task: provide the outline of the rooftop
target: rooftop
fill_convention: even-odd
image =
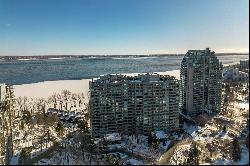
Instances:
[[[129,76],[120,74],[116,74],[102,75],[98,78],[94,79],[93,78],[91,82],[94,83],[115,83],[113,84],[122,83],[133,83],[150,82],[162,82],[165,80],[178,80],[173,76],[166,75],[162,75],[155,73],[148,73],[144,74],[139,74],[135,76]]]

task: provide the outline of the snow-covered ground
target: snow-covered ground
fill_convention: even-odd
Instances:
[[[227,112],[223,112],[215,116],[202,127],[195,125],[189,125],[184,123],[183,129],[192,137],[192,141],[197,143],[201,153],[200,156],[200,165],[244,165],[249,164],[249,151],[244,142],[244,139],[241,143],[241,158],[239,162],[234,162],[230,159],[229,150],[230,152],[229,146],[234,137],[238,137],[240,139],[242,134],[246,136],[249,132],[249,128],[247,128],[247,122],[249,118],[249,102],[245,100],[245,96],[237,94],[237,100],[231,103],[228,108]],[[184,161],[188,151],[190,148],[190,144],[182,144],[179,146],[177,146],[170,160],[170,164],[180,164]],[[225,131],[222,129],[225,128]]]
[[[177,147],[173,156],[171,157],[170,162],[171,165],[178,165],[183,163],[185,159],[186,157],[187,159],[188,152],[191,147],[191,144],[185,144],[187,145],[182,145]]]
[[[225,148],[234,136],[239,136],[246,127],[247,123],[246,115],[249,115],[249,102],[239,101],[232,103],[229,107],[229,112],[226,114],[218,114],[213,118],[203,127],[185,124],[183,129],[187,132],[179,135],[174,133],[170,134],[163,131],[155,131],[157,139],[166,139],[165,146],[163,146],[163,142],[161,142],[157,150],[147,146],[147,137],[142,135],[137,136],[121,136],[117,133],[107,135],[106,140],[113,141],[121,141],[121,143],[111,144],[107,145],[109,150],[120,149],[126,150],[128,154],[134,153],[133,157],[126,154],[120,153],[121,159],[124,159],[124,162],[129,162],[133,165],[138,165],[147,164],[147,162],[136,158],[136,155],[146,159],[153,159],[158,161],[163,153],[168,149],[173,140],[179,140],[180,142],[187,137],[192,138],[192,141],[197,142],[202,154],[201,153],[201,158],[205,156],[211,155],[211,161],[209,162],[202,159],[201,160],[200,164],[232,164],[233,162],[222,154],[221,148]],[[16,96],[40,97],[47,98],[55,93],[60,93],[63,89],[67,89],[74,93],[83,93],[85,97],[87,95],[89,80],[77,80],[71,81],[51,81],[39,83],[15,86],[16,90]],[[55,151],[48,159],[44,158],[38,161],[38,165],[59,164],[89,164],[89,157],[83,162],[79,154],[68,153],[70,152],[60,151]],[[66,111],[66,106],[65,102],[67,102],[69,113],[84,112],[85,105],[81,105],[76,101],[72,99],[66,101],[62,95],[57,95],[57,109],[60,105],[60,101],[62,104],[62,108]],[[24,139],[24,132],[22,132],[15,138],[20,141],[22,146],[20,148],[32,146],[33,142],[33,135],[43,132],[43,126],[33,126],[33,128]],[[176,148],[170,161],[171,164],[181,164],[184,160],[187,153],[191,146],[190,141],[189,143],[181,145]],[[242,144],[241,160],[233,164],[248,164],[249,160],[249,152],[246,146]],[[43,144],[43,150],[37,149],[33,149],[31,153],[31,158],[43,153],[48,149],[53,146],[53,142],[47,142],[47,148]],[[51,129],[51,133],[56,139],[59,142],[66,139],[65,137],[67,133],[76,131],[76,128],[67,128],[65,134],[62,136],[58,136],[55,131]],[[29,98],[28,102],[33,103],[28,106],[28,109],[35,108],[38,99]],[[54,107],[54,102],[47,103],[46,108]],[[218,152],[209,153],[208,148],[213,149],[217,149]],[[245,98],[241,96],[237,96],[239,100],[244,100]],[[223,125],[226,125],[226,131],[222,131]],[[93,159],[91,164],[96,164],[97,160]],[[179,75],[178,71],[173,71],[173,74]],[[17,157],[13,158],[13,163],[16,163]],[[83,102],[88,100],[87,96]],[[29,131],[28,130],[25,126],[25,131]],[[134,74],[126,74],[130,76]],[[88,152],[85,156],[89,156]],[[111,154],[118,154],[116,153],[108,153]],[[96,155],[98,159],[100,156]]]

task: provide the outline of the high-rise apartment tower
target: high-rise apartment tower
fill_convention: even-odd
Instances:
[[[221,109],[221,99],[222,77],[222,64],[216,56],[214,52],[211,52],[208,48],[204,50],[189,50],[185,55],[181,63],[180,80],[180,108],[183,113],[192,117],[207,111],[209,114],[218,113]]]

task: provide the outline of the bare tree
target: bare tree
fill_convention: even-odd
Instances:
[[[51,95],[48,99],[49,103],[51,101],[53,104],[53,106],[56,110],[57,106],[57,94],[55,93],[53,93],[52,96]]]
[[[62,93],[65,103],[66,101],[65,105],[66,111],[68,108],[68,103],[71,93],[69,90],[63,90]]]

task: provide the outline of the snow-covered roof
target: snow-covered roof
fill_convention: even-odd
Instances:
[[[121,137],[119,133],[114,133],[110,134],[106,134],[105,138],[110,141],[117,141],[121,140]]]
[[[156,135],[157,138],[161,139],[165,139],[166,137],[166,136],[165,132],[160,130],[161,131],[155,131]]]

